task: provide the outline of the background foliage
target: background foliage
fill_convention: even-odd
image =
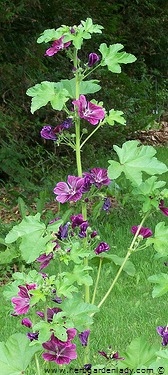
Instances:
[[[12,181],[25,185],[31,189],[31,183],[44,183],[45,175],[51,176],[55,171],[53,164],[55,157],[62,161],[57,168],[57,173],[61,173],[64,168],[64,164],[71,166],[75,157],[62,147],[54,149],[53,143],[41,140],[39,133],[42,126],[48,124],[55,125],[61,122],[61,115],[56,113],[49,107],[39,110],[34,116],[30,112],[30,99],[25,93],[28,88],[43,80],[52,80],[56,81],[67,77],[72,68],[71,64],[65,64],[65,56],[61,53],[52,58],[44,58],[45,45],[37,44],[36,41],[39,34],[47,28],[56,28],[63,24],[71,25],[79,23],[81,19],[92,18],[94,22],[104,26],[104,33],[95,37],[94,42],[88,40],[84,46],[81,58],[87,62],[89,52],[98,52],[98,46],[103,42],[110,44],[119,42],[124,45],[126,51],[134,54],[137,58],[137,62],[130,66],[125,66],[121,75],[109,74],[102,68],[95,76],[103,82],[103,97],[99,98],[100,93],[96,94],[98,100],[103,100],[107,108],[113,107],[124,112],[127,120],[127,127],[122,131],[116,125],[112,132],[108,127],[104,127],[99,137],[94,136],[86,154],[94,157],[95,149],[102,149],[102,141],[106,150],[111,149],[112,143],[119,143],[130,136],[135,130],[153,127],[155,120],[159,121],[166,105],[166,75],[167,63],[165,57],[165,53],[167,42],[166,33],[166,25],[168,13],[167,1],[151,0],[120,0],[115,1],[85,0],[84,4],[75,0],[51,0],[47,1],[41,0],[4,0],[0,5],[1,37],[0,72],[2,78],[0,92],[1,99],[0,110],[0,119],[1,151],[0,158],[1,180]]]

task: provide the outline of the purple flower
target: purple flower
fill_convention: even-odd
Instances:
[[[83,220],[83,215],[81,214],[77,214],[79,215],[72,215],[70,218],[70,219],[72,222],[72,229],[73,229],[77,226],[78,226],[83,223],[84,219]]]
[[[49,265],[49,264],[51,260],[52,258],[53,260],[53,252],[50,252],[47,256],[45,253],[40,256],[35,260],[41,263],[40,267],[40,271],[41,270]]]
[[[114,353],[113,351],[113,353],[108,355],[108,354],[103,351],[99,351],[97,352],[108,360],[114,360],[112,359],[117,360],[123,360],[126,358],[122,357],[119,357],[119,353],[117,352]]]
[[[63,311],[59,308],[47,308],[47,320],[48,322],[52,322],[54,314],[58,314],[56,313]],[[45,317],[43,312],[39,311],[37,311],[36,314],[42,318],[43,318]]]
[[[90,179],[90,184],[94,184],[99,190],[103,185],[109,185],[111,181],[110,180],[107,175],[107,170],[105,169],[98,168],[94,168],[90,170],[90,173],[86,172],[83,173],[86,178],[87,175]]]
[[[70,222],[67,222],[63,227],[62,224],[59,228],[59,230],[57,234],[57,238],[61,240],[64,239],[66,239],[68,236],[68,228],[70,224]]]
[[[35,284],[26,284],[26,286],[18,286],[20,291],[18,292],[18,296],[20,297],[13,297],[11,300],[14,305],[15,303],[15,307],[14,310],[17,315],[26,314],[28,311],[30,307],[30,300],[31,294],[29,295],[28,291],[32,289],[36,289],[37,285]]]
[[[33,327],[32,326],[32,322],[27,318],[23,318],[25,319],[22,319],[21,324],[29,328]]]
[[[85,364],[84,367],[85,370],[89,373],[89,372],[91,369],[92,365],[90,364]]]
[[[82,345],[83,346],[87,346],[89,334],[90,334],[90,330],[86,330],[84,331],[79,334],[78,335],[79,338]]]
[[[57,139],[56,135],[55,134],[54,130],[51,126],[47,125],[49,126],[44,126],[40,132],[42,138],[43,137],[44,139],[48,139],[56,141]]]
[[[109,357],[112,359],[119,360],[125,360],[125,358],[123,357],[119,357],[119,353],[117,352],[113,354],[111,354],[113,355]]]
[[[109,356],[107,355],[108,354],[103,351],[98,351],[98,353],[107,359],[109,359]]]
[[[28,339],[32,342],[34,340],[38,340],[38,338],[39,332],[33,332],[35,333],[29,332],[27,334]]]
[[[91,177],[89,173],[85,175],[84,180],[84,184],[82,188],[82,192],[85,193],[89,192],[91,187],[91,181],[90,183]]]
[[[140,234],[143,238],[147,238],[153,235],[152,231],[148,228],[141,227],[140,231],[139,232],[138,237]],[[140,226],[134,226],[131,228],[131,232],[135,235],[139,227]]]
[[[91,67],[100,60],[99,56],[95,53],[90,53],[89,56],[88,66]]]
[[[73,124],[72,119],[70,118],[68,118],[65,120],[64,121],[62,124],[63,129],[67,129],[71,127]]]
[[[104,119],[105,115],[105,112],[103,108],[99,106],[98,106],[91,102],[87,102],[85,97],[84,95],[80,95],[80,97],[78,100],[74,100],[72,103],[76,106],[78,107],[78,113],[79,117],[84,119],[91,123],[93,125],[99,124],[98,123],[99,121]]]
[[[43,353],[42,356],[46,361],[53,361],[60,365],[65,364],[69,364],[72,360],[77,358],[76,347],[76,345],[71,343],[71,341],[74,337],[76,334],[76,330],[74,329],[68,329],[67,332],[68,336],[68,340],[65,342],[63,342],[57,338],[52,333],[50,340],[42,344],[43,348],[49,351],[47,353]]]
[[[108,198],[104,198],[104,202],[102,208],[102,210],[106,210],[104,211],[108,212],[111,205],[110,199]]]
[[[68,184],[64,182],[59,182],[54,189],[54,193],[57,194],[56,200],[62,203],[64,203],[68,201],[73,201],[75,202],[82,198],[82,187],[84,183],[84,178],[72,176],[68,176],[68,181],[67,179]]]
[[[168,326],[163,326],[165,327],[161,326],[158,326],[157,328],[157,332],[162,338],[162,345],[165,346],[168,344]]]
[[[46,50],[44,57],[45,56],[52,56],[57,53],[61,50],[68,47],[71,43],[72,42],[63,43],[63,40],[64,36],[63,36],[57,40],[55,40],[50,48]]]
[[[96,255],[98,255],[102,253],[103,252],[105,252],[109,250],[110,248],[110,246],[105,242],[101,242],[94,251]]]
[[[93,231],[90,236],[92,237],[90,238],[95,238],[93,237],[97,236],[97,231]]]
[[[80,228],[79,237],[82,238],[86,237],[86,231],[88,227],[88,221],[84,221],[81,225],[80,223]]]
[[[168,208],[164,207],[164,200],[160,200],[159,207],[159,208],[163,213],[164,215],[168,216]]]

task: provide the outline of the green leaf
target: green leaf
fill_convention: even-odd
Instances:
[[[128,275],[133,276],[135,275],[136,270],[134,264],[130,261],[128,260],[124,266],[123,271],[125,271]],[[120,257],[114,254],[109,255],[110,257],[115,264],[121,266],[125,258]],[[105,254],[105,256],[108,256],[108,254]]]
[[[41,299],[44,303],[46,300],[45,294],[39,289],[35,289],[37,290],[32,290],[31,293],[32,296],[31,297],[30,303],[31,305],[32,306],[39,302]]]
[[[83,29],[89,33],[102,33],[102,29],[105,27],[102,26],[97,24],[93,24],[92,20],[91,18],[87,18],[86,21],[81,21],[81,23],[83,27]]]
[[[116,110],[116,111],[113,109],[109,111],[109,114],[105,119],[108,124],[113,126],[115,121],[116,122],[117,122],[123,125],[126,125],[126,121],[122,115],[123,115],[123,112],[121,111]]]
[[[15,241],[19,238],[21,237],[21,242],[19,246],[20,251],[23,258],[27,263],[30,263],[34,261],[40,254],[40,253],[45,252],[45,248],[48,241],[51,240],[51,235],[48,235],[44,236],[44,235],[46,231],[46,227],[44,223],[40,222],[40,215],[38,212],[35,216],[31,216],[31,215],[24,218],[21,223],[13,227],[6,237],[5,240],[6,243],[11,243]]]
[[[35,346],[31,347],[29,345],[29,341],[26,336],[25,334],[17,333],[8,338],[7,342],[1,342],[0,345],[0,364],[1,374],[6,375],[19,375],[23,374],[30,363],[35,353],[40,350],[39,346]]]
[[[151,361],[155,360],[156,358],[156,354],[157,346],[149,344],[146,340],[145,337],[141,336],[141,337],[134,339],[128,347],[127,346],[126,352],[122,353],[122,356],[125,358],[124,363],[124,368],[129,367],[127,368],[135,369],[134,374],[136,374],[136,369],[143,368],[144,368],[149,365],[150,365]],[[122,369],[123,367],[123,362],[121,365]]]
[[[60,88],[60,84],[59,83],[44,81],[39,84],[37,84],[34,86],[28,89],[26,93],[27,95],[33,97],[31,107],[31,113],[33,113],[38,109],[44,106],[49,102],[50,102],[52,107],[57,110],[62,110],[63,107],[67,100],[69,99],[67,90]]]
[[[151,276],[147,279],[152,283],[156,283],[157,284],[154,288],[152,294],[153,298],[162,296],[163,295],[168,292],[168,274],[162,273],[160,274]]]
[[[122,172],[125,174],[126,178],[136,185],[140,185],[142,182],[142,171],[150,175],[161,174],[167,172],[168,170],[167,166],[163,163],[159,161],[156,157],[152,157],[156,154],[156,150],[152,146],[148,146],[140,145],[138,141],[134,140],[125,142],[121,148],[115,145],[113,147],[117,154],[119,158],[119,162],[114,161],[109,159],[108,177],[111,179],[115,179],[120,176]]]
[[[14,260],[13,259],[18,257],[18,252],[15,247],[9,247],[4,251],[0,251],[0,264],[5,264],[10,263]]]
[[[6,244],[15,242],[17,239],[25,235],[30,235],[35,232],[37,232],[44,233],[45,227],[46,229],[45,224],[40,222],[40,214],[38,213],[34,216],[32,216],[30,215],[24,218],[21,223],[13,227],[9,233],[7,235],[5,239]]]
[[[155,250],[159,253],[166,256],[167,254],[168,256],[168,245],[167,247],[168,241],[168,226],[165,225],[165,222],[160,222],[156,225],[155,230],[155,232],[154,237],[148,238],[146,242],[148,245],[153,244]]]
[[[79,84],[79,92],[80,96],[82,93],[83,95],[97,92],[98,91],[102,88],[101,87],[98,83],[100,82],[97,80],[91,80],[87,81],[81,81]],[[70,80],[66,79],[59,82],[60,86],[60,88],[65,89],[68,93],[69,97],[74,99],[76,95],[76,87],[75,78],[74,78]]]
[[[46,29],[40,36],[37,40],[37,43],[41,43],[45,42],[46,43],[50,41],[53,41],[58,39],[63,35],[63,31],[62,28],[60,28],[56,30],[54,29]]]
[[[73,321],[74,325],[75,328],[81,332],[84,330],[93,323],[93,319],[89,316],[91,314],[99,311],[99,309],[94,305],[86,303],[81,301],[81,296],[77,294],[74,294],[72,299],[66,299],[62,302],[61,307],[63,311],[64,311],[66,316]]]
[[[123,45],[118,43],[116,44],[110,45],[108,48],[107,45],[104,43],[103,42],[100,46],[99,51],[101,52],[102,56],[102,60],[101,65],[103,66],[107,65],[109,70],[114,73],[121,73],[121,69],[120,64],[126,64],[131,63],[136,61],[136,57],[134,55],[126,53],[127,52],[117,52],[120,50],[125,47]]]
[[[30,263],[36,260],[36,259],[40,254],[45,252],[48,241],[51,240],[51,236],[47,236],[49,235],[43,237],[43,233],[40,231],[36,232],[33,232],[30,239],[30,235],[26,235],[22,237],[21,243],[19,247],[22,256],[26,263]]]
[[[156,191],[165,185],[167,183],[164,181],[158,181],[158,180],[157,176],[153,176],[147,179],[138,186],[137,188],[133,189],[132,193],[135,195],[140,195],[140,194],[144,196],[154,196]]]

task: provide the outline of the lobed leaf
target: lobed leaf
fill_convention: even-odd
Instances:
[[[108,176],[111,179],[115,179],[120,176],[122,172],[125,174],[126,178],[130,180],[136,186],[142,184],[142,171],[150,175],[161,174],[167,172],[168,170],[167,166],[156,158],[153,156],[156,154],[156,150],[152,146],[148,146],[140,145],[138,141],[134,140],[132,141],[128,141],[123,144],[121,148],[115,145],[113,147],[117,154],[119,158],[119,162],[114,161],[109,159]]]
[[[168,274],[162,273],[160,274],[151,276],[147,279],[152,283],[156,283],[158,285],[155,285],[152,294],[153,298],[162,296],[163,295],[168,292]]]

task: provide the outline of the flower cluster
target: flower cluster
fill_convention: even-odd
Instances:
[[[105,169],[97,168],[93,168],[88,172],[84,172],[83,175],[85,177],[68,176],[67,183],[63,182],[58,182],[55,188],[54,189],[54,193],[57,195],[56,200],[60,202],[60,203],[64,203],[68,201],[72,201],[75,202],[81,199],[82,197],[82,193],[85,193],[89,191],[92,185],[95,185],[99,190],[103,185],[105,186],[109,184],[110,184],[110,180],[107,175],[107,170]]]
[[[58,125],[54,128],[49,125],[43,127],[40,132],[42,138],[50,140],[57,141],[58,137],[57,135],[63,132],[63,130],[68,129],[73,125],[72,119],[71,118],[67,118],[62,124]]]

